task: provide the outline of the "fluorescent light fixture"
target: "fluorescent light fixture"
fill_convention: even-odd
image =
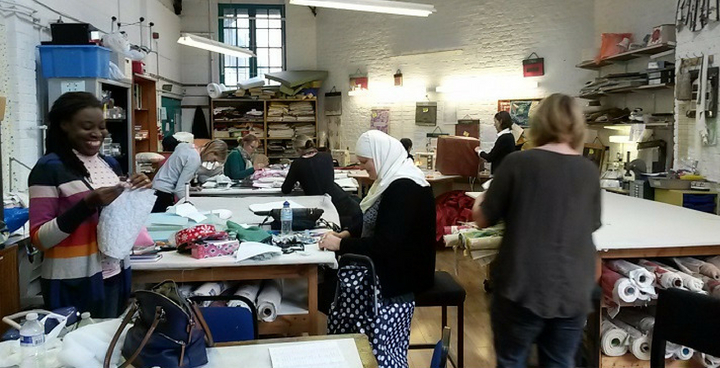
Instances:
[[[177,42],[184,45],[202,49],[222,54],[244,58],[248,58],[256,56],[253,52],[247,49],[229,45],[203,37],[188,33],[183,33]]]
[[[425,4],[383,0],[290,0],[290,4],[297,5],[315,7],[360,11],[381,13],[422,17],[426,17],[437,11],[433,5]]]
[[[631,143],[630,137],[626,135],[611,135],[613,136],[609,136],[609,141],[612,143]]]

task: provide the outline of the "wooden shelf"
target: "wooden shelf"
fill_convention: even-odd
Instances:
[[[670,90],[674,88],[675,85],[671,83],[670,83],[665,84],[653,85],[648,85],[637,87],[636,90],[643,91],[653,90],[662,89],[666,89]]]
[[[280,124],[284,123],[299,124],[303,123],[310,124],[315,124],[316,122],[315,120],[311,121],[272,121],[268,120],[267,123],[280,123]]]
[[[618,94],[625,94],[644,91],[649,92],[660,90],[671,90],[674,88],[674,84],[662,84],[658,85],[647,85],[632,87],[622,88],[595,93],[580,95],[579,98],[586,99],[598,99],[609,95]]]
[[[650,361],[645,361],[639,360],[631,354],[626,354],[619,357],[611,357],[602,355],[601,360],[601,368],[651,368]],[[670,360],[666,360],[666,368],[703,368],[703,365],[699,362],[693,359],[688,361]]]
[[[672,50],[675,48],[675,44],[670,44],[666,43],[642,48],[629,51],[608,57],[597,63],[593,60],[584,61],[576,65],[576,67],[584,69],[595,70],[599,69],[605,66],[610,65],[616,62],[621,62],[631,60],[645,56],[657,54]]]

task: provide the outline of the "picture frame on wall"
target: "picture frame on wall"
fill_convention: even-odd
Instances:
[[[599,143],[585,143],[583,150],[583,155],[592,161],[597,166],[600,171],[602,171],[604,155],[605,151],[605,146]]]
[[[529,99],[512,99],[498,100],[498,111],[506,111],[510,113],[514,123],[524,128],[529,127],[529,119],[532,113],[537,107],[542,99],[540,98],[533,98]]]

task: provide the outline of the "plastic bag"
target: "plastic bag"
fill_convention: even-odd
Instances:
[[[595,62],[598,63],[603,59],[616,55],[623,52],[627,51],[627,47],[621,46],[619,45],[623,40],[627,38],[628,40],[627,44],[629,45],[632,40],[632,33],[603,33],[601,36],[601,46],[600,51],[598,55],[595,59]]]

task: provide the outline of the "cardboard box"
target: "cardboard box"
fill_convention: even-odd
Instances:
[[[665,44],[669,43],[674,44],[676,41],[676,28],[674,24],[665,24],[654,27],[650,35],[650,39],[648,41],[647,46],[651,46],[661,44]]]

